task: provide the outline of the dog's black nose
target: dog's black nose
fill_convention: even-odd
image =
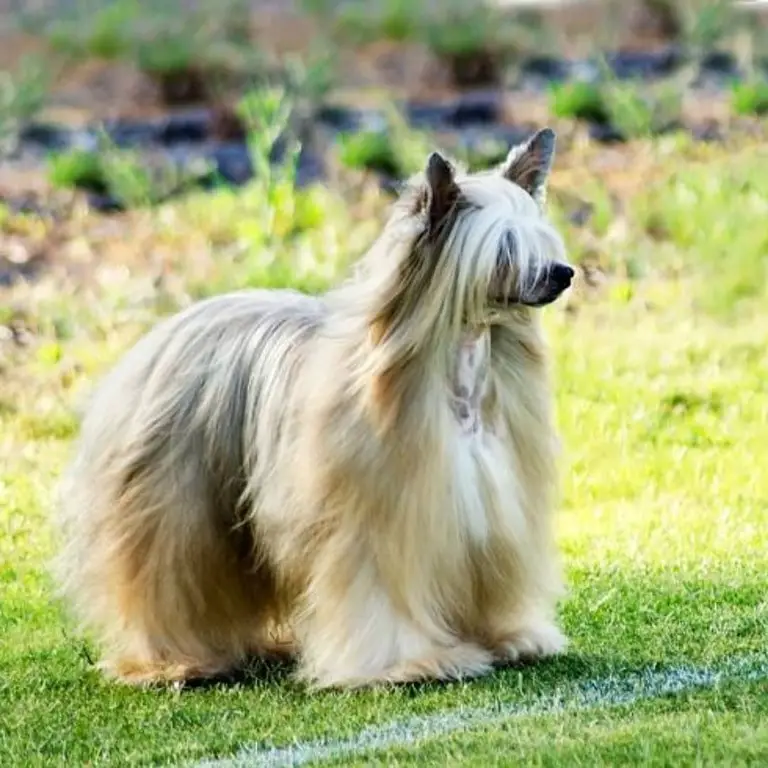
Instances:
[[[551,271],[551,277],[557,286],[564,290],[565,288],[569,287],[574,276],[575,272],[569,265],[557,263],[554,266]]]

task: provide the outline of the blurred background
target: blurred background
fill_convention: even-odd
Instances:
[[[12,205],[28,204],[50,189],[83,189],[94,209],[117,210],[200,186],[247,183],[259,162],[248,139],[260,132],[271,162],[282,159],[293,138],[301,143],[297,172],[298,184],[337,177],[341,169],[368,169],[386,188],[414,170],[422,153],[424,134],[473,167],[495,162],[506,147],[545,123],[554,124],[566,143],[579,137],[606,144],[682,130],[700,141],[717,141],[733,131],[755,131],[755,117],[768,111],[768,3],[691,0],[381,0],[336,2],[329,0],[168,0],[152,3],[135,0],[0,0],[0,197]],[[92,153],[131,150],[131,164],[121,163],[121,180],[99,166]],[[154,175],[151,186],[142,178],[145,171]],[[261,103],[268,89],[274,103]]]

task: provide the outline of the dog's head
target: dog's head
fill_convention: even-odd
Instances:
[[[420,230],[402,273],[403,280],[410,281],[425,300],[424,293],[469,324],[486,324],[502,319],[505,313],[516,307],[540,307],[555,301],[570,285],[574,272],[565,260],[563,243],[557,231],[546,219],[543,209],[546,186],[555,150],[555,133],[550,129],[542,129],[520,146],[513,147],[504,163],[493,170],[465,175],[438,152],[429,155],[424,172],[415,179],[401,202],[420,223]]]

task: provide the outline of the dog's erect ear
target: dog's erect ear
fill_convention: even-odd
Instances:
[[[543,206],[546,196],[546,185],[554,157],[556,138],[554,131],[549,128],[544,128],[536,133],[524,143],[513,148],[509,153],[506,160],[501,167],[501,173],[506,179],[518,185],[528,192],[539,205]]]
[[[430,232],[434,231],[437,226],[443,221],[458,199],[459,193],[459,188],[455,181],[453,167],[439,152],[432,152],[428,158],[425,173],[427,192],[426,205]]]

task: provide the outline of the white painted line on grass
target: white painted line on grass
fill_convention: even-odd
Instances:
[[[284,768],[346,756],[358,756],[367,751],[411,745],[426,740],[473,728],[496,724],[517,717],[578,711],[604,706],[626,705],[667,695],[716,686],[720,683],[735,680],[747,682],[768,679],[768,653],[730,660],[718,668],[680,666],[662,670],[646,670],[621,677],[611,676],[582,682],[521,702],[512,702],[478,708],[458,709],[365,728],[351,738],[308,741],[282,747],[256,745],[243,748],[233,757],[205,760],[195,764],[194,768]]]

